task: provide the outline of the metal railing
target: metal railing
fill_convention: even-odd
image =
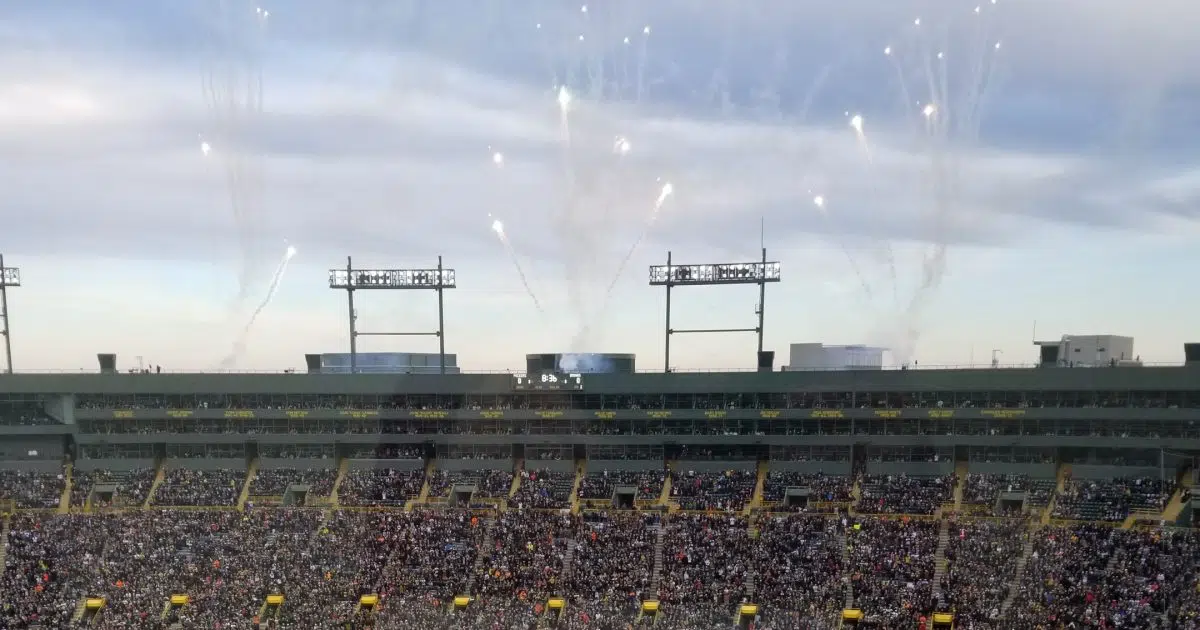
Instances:
[[[1028,369],[1039,368],[1037,363],[1014,363],[994,365],[989,364],[950,364],[848,368],[790,368],[780,371],[795,372],[882,371]],[[291,368],[273,369],[234,369],[200,368],[196,369],[164,369],[160,374],[237,374],[241,375],[262,374],[288,374],[303,375],[308,373],[306,369]],[[100,374],[100,370],[96,368],[49,368],[45,369],[17,369],[14,374]],[[681,368],[672,368],[672,373],[745,373],[758,372],[757,368],[736,367],[716,368]],[[472,370],[460,369],[458,373],[474,375],[504,374],[516,376],[526,376],[525,369],[510,369]],[[1183,362],[1150,362],[1140,364],[1140,367],[1183,367]],[[431,372],[403,372],[398,370],[394,372],[360,373],[356,376],[371,374],[390,376],[410,374],[419,375],[424,374],[439,375]],[[145,373],[117,370],[117,374],[135,376],[156,376],[158,372]],[[659,374],[662,370],[648,369],[638,369],[637,374]],[[1107,369],[1107,367],[1061,367],[1053,369]],[[0,379],[7,375],[0,372]]]

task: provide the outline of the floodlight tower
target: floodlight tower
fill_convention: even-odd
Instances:
[[[768,262],[766,249],[762,248],[762,262],[746,263],[729,263],[682,265],[672,265],[672,254],[668,252],[666,266],[650,266],[649,285],[654,286],[663,286],[666,290],[665,317],[665,341],[664,372],[670,372],[670,357],[671,335],[681,333],[756,332],[758,339],[758,351],[762,353],[763,347],[765,312],[765,288],[767,283],[780,282],[780,262]],[[735,284],[758,284],[760,300],[756,311],[758,322],[755,328],[697,329],[676,330],[671,328],[671,291],[673,287],[691,286],[732,285]]]
[[[348,256],[345,269],[329,269],[329,285],[331,289],[346,290],[348,299],[351,374],[357,373],[357,336],[437,336],[439,340],[439,364],[441,373],[446,374],[444,331],[444,290],[456,288],[455,270],[443,268],[442,256],[438,257],[437,268],[413,269],[355,269],[352,265],[352,258]],[[430,290],[438,292],[438,330],[433,332],[359,332],[356,327],[357,316],[354,304],[354,294],[355,290]]]
[[[20,269],[5,266],[3,254],[0,254],[0,322],[2,326],[0,333],[4,337],[7,373],[13,374],[13,366],[9,314],[7,298],[7,288],[21,286]]]

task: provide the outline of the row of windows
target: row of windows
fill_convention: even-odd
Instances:
[[[416,419],[384,420],[377,418],[309,419],[204,419],[188,418],[80,420],[78,426],[83,434],[249,434],[439,435],[914,435],[1095,436],[1099,437],[1200,438],[1200,423],[1173,420],[984,418],[956,419],[952,417],[916,419],[875,418],[863,419],[828,418],[790,419],[656,419],[623,420],[507,419],[441,420]]]
[[[472,409],[800,409],[822,408],[841,409],[866,408],[891,409],[916,408],[1039,408],[1046,407],[1089,408],[1200,408],[1200,392],[1196,391],[1135,391],[1121,390],[1089,391],[958,391],[890,392],[853,391],[810,393],[731,393],[620,395],[550,392],[525,395],[355,395],[165,395],[77,395],[76,404],[83,409]]]

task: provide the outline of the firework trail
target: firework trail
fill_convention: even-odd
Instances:
[[[840,249],[847,259],[868,301],[871,299],[873,293],[871,288],[858,263],[845,243],[840,237],[836,237],[835,239]],[[830,221],[825,197],[821,195],[817,195],[813,197],[812,202],[828,226],[831,225]],[[831,234],[834,230],[830,230]]]
[[[276,269],[263,299],[251,314],[247,322],[241,331],[230,354],[221,363],[221,368],[226,369],[234,367],[237,361],[245,352],[249,335],[257,319],[272,301],[282,281],[291,260],[297,253],[297,248],[289,245],[286,249],[283,257]]]
[[[203,95],[209,108],[214,146],[204,142],[208,153],[214,149],[223,164],[227,191],[236,226],[240,255],[236,304],[240,304],[249,297],[252,286],[262,271],[262,251],[257,235],[261,228],[265,189],[263,156],[254,148],[254,137],[263,115],[263,78],[261,58],[271,12],[253,4],[252,0],[217,0],[218,35],[202,81]]]
[[[545,313],[524,272],[517,255],[515,249],[507,237],[503,223],[498,219],[494,219],[491,225],[491,229],[495,233],[507,252],[529,297],[530,297],[539,313]],[[490,214],[488,218],[492,218]]]
[[[625,268],[656,222],[661,210],[665,203],[674,193],[674,188],[672,182],[666,182],[662,186],[655,202],[648,220],[643,230],[619,265],[615,274],[605,293],[604,304],[608,301]]]

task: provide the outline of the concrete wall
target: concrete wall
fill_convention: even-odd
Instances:
[[[30,459],[60,461],[64,455],[63,440],[61,436],[7,436],[0,440],[0,460],[26,460]],[[32,451],[36,451],[38,455],[28,455]]]
[[[82,472],[101,470],[120,472],[125,472],[140,469],[155,469],[155,459],[102,459],[80,459],[75,462],[74,467],[75,471]]]
[[[339,466],[337,459],[331,458],[260,458],[259,464],[259,468],[263,470],[287,469],[304,470],[326,470],[335,469]]]
[[[1172,468],[1161,469],[1157,467],[1122,466],[1075,464],[1071,466],[1071,473],[1074,478],[1081,479],[1108,479],[1124,477],[1141,477],[1158,478],[1165,472],[1167,479],[1174,479],[1175,472]]]
[[[166,467],[167,471],[175,469],[206,470],[228,469],[231,470],[246,470],[247,461],[243,458],[168,458],[166,462]]]
[[[512,471],[514,466],[512,459],[437,459],[434,464],[436,470],[453,471],[470,471],[497,470]]]
[[[845,476],[851,474],[852,464],[848,461],[770,461],[770,471],[795,472],[810,474],[823,473],[828,475]]]
[[[350,459],[347,466],[351,469],[392,469],[404,471],[411,470],[420,470],[424,468],[425,464],[424,460],[418,459]]]
[[[608,471],[635,471],[662,470],[665,464],[660,460],[589,460],[585,468],[588,473]]]
[[[1032,478],[1043,479],[1056,478],[1056,466],[1051,464],[1006,463],[998,462],[983,462],[971,461],[969,465],[969,473],[982,474],[1009,475],[1027,475]]]
[[[525,470],[529,471],[538,470],[547,470],[555,472],[574,472],[575,468],[574,462],[570,460],[525,460]]]
[[[925,476],[939,476],[954,473],[954,462],[950,462],[867,462],[866,467],[867,474],[878,475],[890,475]]]
[[[0,461],[0,469],[7,470],[12,470],[50,474],[62,473],[64,469],[60,461],[31,460],[27,461]]]
[[[722,461],[704,460],[680,460],[675,470],[680,473],[692,472],[703,473],[710,473],[723,472],[733,470],[741,471],[750,470],[756,470],[757,466],[757,462],[753,460],[734,461],[720,460]]]

